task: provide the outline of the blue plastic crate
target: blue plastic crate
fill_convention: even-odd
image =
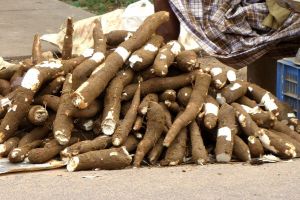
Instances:
[[[298,120],[300,117],[300,65],[298,65],[294,64],[290,58],[284,58],[286,59],[278,60],[277,63],[277,76],[276,93],[277,97],[281,100],[287,103],[293,108],[297,115]]]

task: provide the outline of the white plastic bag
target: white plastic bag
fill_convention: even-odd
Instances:
[[[124,30],[133,31],[137,30],[138,28],[146,18],[154,13],[154,7],[152,3],[148,0],[140,0],[140,1],[130,4],[125,10],[123,14],[122,22]]]

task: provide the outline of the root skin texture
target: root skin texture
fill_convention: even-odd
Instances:
[[[123,65],[130,55],[130,53],[138,49],[144,45],[148,41],[152,35],[160,25],[169,20],[169,13],[162,11],[163,12],[158,12],[148,17],[144,22],[133,35],[133,36],[121,43],[119,47],[112,53],[106,58],[105,62],[95,69],[89,79],[82,84],[73,94],[73,104],[77,107],[81,109],[85,108],[103,92],[107,86],[110,80],[116,75],[119,70]]]
[[[104,100],[104,106],[102,123],[101,128],[102,126],[102,132],[107,135],[112,135],[115,131],[116,127],[119,122],[120,113],[121,109],[121,98],[122,92],[124,87],[129,84],[132,80],[134,75],[133,71],[131,69],[127,69],[118,73],[116,77],[111,81],[107,89],[106,88],[106,92]]]
[[[148,159],[151,165],[152,163],[152,165],[156,164],[162,153],[164,149],[163,142],[163,138],[161,137],[157,142],[150,152],[148,156]]]
[[[45,138],[51,130],[52,125],[54,116],[53,118],[52,116],[43,126],[39,126],[35,128],[28,133],[23,136],[20,140],[18,146],[19,147],[21,147],[33,142],[37,140],[41,140]]]
[[[232,154],[233,148],[233,136],[237,134],[238,130],[237,129],[237,125],[235,117],[235,113],[233,107],[225,103],[220,108],[218,117],[219,119],[217,137],[215,152],[217,162],[226,163],[230,162]]]
[[[254,136],[249,136],[248,139],[248,145],[250,152],[252,158],[258,158],[264,155],[264,150],[263,146],[260,141],[259,139]]]
[[[139,141],[135,136],[131,135],[129,135],[125,143],[124,144],[124,145],[126,149],[129,153],[135,152],[136,149],[139,142]]]
[[[274,125],[272,128],[277,131],[280,132],[281,132],[291,137],[299,142],[300,142],[300,136],[297,132],[293,131],[286,125],[282,122],[278,121],[276,121],[275,120]]]
[[[263,130],[257,126],[257,124],[253,121],[251,117],[244,109],[240,104],[236,103],[235,103],[230,104],[234,107],[236,116],[241,127],[244,133],[248,136],[253,136],[258,137],[264,135]]]
[[[17,147],[20,139],[17,137],[14,137],[10,138],[5,142],[2,144],[0,144],[0,157],[4,157],[8,156],[8,155],[11,151],[12,150]]]
[[[248,83],[243,81],[236,81],[232,83],[223,88],[220,93],[218,93],[216,98],[219,103],[222,104],[227,103],[229,104],[235,101],[246,94],[247,90]]]
[[[160,94],[159,99],[159,101],[163,101],[161,102],[168,101],[176,101],[176,91],[171,89],[170,89],[168,90],[167,90]]]
[[[192,88],[190,87],[185,87],[181,88],[178,92],[177,96],[177,100],[180,105],[185,107],[185,105],[186,107],[188,103],[192,92]]]
[[[176,58],[176,67],[180,69],[182,71],[186,72],[190,72],[198,68],[200,68],[200,66],[198,66],[197,60],[198,56],[195,51],[191,50],[180,51]]]
[[[75,90],[85,81],[86,81],[96,67],[100,65],[104,60],[105,59],[106,47],[106,39],[103,33],[102,29],[101,24],[98,19],[93,22],[95,26],[93,30],[94,50],[93,56],[84,61],[75,68],[72,74],[73,74],[73,89]]]
[[[216,127],[218,120],[219,106],[218,102],[211,96],[209,94],[206,98],[206,101],[204,105],[204,126],[210,130]]]
[[[276,116],[280,115],[279,114],[279,111],[277,103],[277,98],[269,92],[255,84],[251,84],[248,86],[248,90],[252,96],[255,101],[260,104],[264,105],[265,109],[271,112]]]
[[[92,151],[104,149],[110,147],[112,144],[112,138],[108,136],[99,136],[92,140],[89,140],[81,141],[70,146],[61,151],[61,156],[64,157],[72,157],[77,155],[80,154]]]
[[[247,145],[239,136],[235,135],[233,136],[234,142],[233,149],[233,153],[240,161],[247,162],[251,160],[251,156],[249,148]]]
[[[227,81],[227,77],[226,70],[224,68],[218,67],[214,67],[210,69],[210,73],[212,77],[212,82],[213,86],[217,89],[221,89],[225,86]]]
[[[21,87],[19,88],[18,89],[17,94],[14,98],[4,118],[2,119],[0,127],[0,143],[4,142],[14,134],[17,130],[19,125],[24,117],[25,117],[29,110],[30,104],[31,103],[33,98],[33,94],[32,91]]]
[[[127,138],[130,132],[131,131],[137,116],[138,107],[140,103],[140,87],[138,87],[134,97],[132,101],[132,103],[129,109],[124,118],[119,124],[114,134],[113,135],[113,144],[114,146],[118,146],[123,145]]]
[[[124,39],[126,38],[130,38],[133,34],[131,32],[124,30],[115,30],[110,32],[106,34],[105,33],[106,40],[107,38],[107,45],[114,47],[118,46],[119,45],[126,40]]]
[[[149,41],[141,48],[136,51],[130,56],[129,61],[129,66],[135,71],[140,71],[145,69],[151,65],[153,63],[156,56],[158,52],[159,48],[163,42],[163,37],[162,37],[158,35],[153,35]]]
[[[32,149],[32,150],[28,152],[28,158],[30,162],[30,163],[37,164],[44,163],[52,159],[59,154],[61,150],[62,150],[67,146],[63,146],[58,143],[56,139],[52,139],[45,144],[44,147],[40,148]],[[71,145],[79,141],[78,138],[72,137],[69,142],[69,145]]]
[[[190,139],[191,139],[192,151],[192,159],[195,164],[201,165],[205,164],[208,160],[208,154],[204,145],[200,130],[200,129],[195,120],[189,125]]]
[[[270,151],[276,155],[281,156],[279,157],[290,159],[288,158],[293,158],[297,156],[296,149],[296,148],[292,143],[285,140],[281,137],[272,132],[273,131],[267,130],[265,128],[265,135],[266,133],[265,142],[262,142],[263,146]]]
[[[167,166],[174,166],[178,165],[182,163],[186,152],[187,140],[187,128],[183,128],[176,137],[174,141],[172,143],[168,148],[166,152],[165,158],[159,163],[163,166],[169,165]]]
[[[175,58],[182,49],[182,46],[176,41],[170,41],[160,49],[154,61],[153,66],[154,71],[156,76],[164,77],[165,76],[168,74],[168,69],[173,62],[174,62]]]
[[[70,17],[67,19],[66,32],[64,39],[62,50],[62,58],[63,60],[67,60],[71,58],[72,56],[73,40],[73,30],[74,32],[73,25],[73,21],[71,17]]]
[[[74,110],[72,116],[75,118],[90,118],[95,116],[102,108],[101,102],[98,101],[98,100],[94,100],[86,109],[81,110],[77,108],[74,107],[73,110]],[[45,95],[41,97],[42,104],[44,105],[44,106],[49,108],[56,112],[57,112],[60,102],[60,97],[59,97],[52,95]]]
[[[138,145],[135,155],[133,164],[135,167],[139,167],[143,159],[146,155],[154,146],[157,142],[161,135],[164,129],[165,121],[165,117],[163,108],[157,103],[155,102],[150,102],[149,109],[147,113],[147,126],[145,134],[143,138]]]
[[[162,92],[168,89],[173,89],[175,90],[183,87],[188,85],[192,83],[195,77],[195,72],[190,72],[192,73],[188,73],[172,77],[160,78],[162,77],[153,78],[145,81],[141,83],[141,95],[144,96],[150,93],[157,93]],[[130,84],[124,88],[122,95],[122,100],[130,100],[133,96],[138,84]]]
[[[26,145],[13,149],[10,153],[8,157],[9,161],[12,163],[16,163],[23,162],[27,155],[30,150],[38,147],[42,145],[43,141],[41,140],[37,140],[30,143],[27,143]]]
[[[53,133],[55,138],[58,142],[59,144],[64,145],[68,144],[69,140],[70,140],[72,131],[74,127],[73,121],[72,118],[72,114],[75,108],[71,102],[71,97],[70,97],[72,89],[72,75],[68,74],[62,90],[62,95],[60,98],[60,105],[59,105],[53,125]]]
[[[210,75],[203,73],[199,72],[196,76],[195,84],[193,88],[189,102],[186,108],[182,114],[175,120],[168,132],[164,140],[164,146],[168,147],[170,145],[177,135],[182,128],[185,127],[194,120],[197,116],[197,115],[201,110],[205,101],[210,83],[211,79]]]
[[[10,82],[4,79],[0,79],[0,95],[4,96],[8,95],[11,91],[12,89],[10,85]]]
[[[125,147],[121,147],[119,148],[115,148],[93,151],[89,152],[73,157],[69,162],[67,166],[67,170],[69,171],[73,171],[88,170],[94,169],[111,170],[122,169],[130,165],[132,160],[131,156],[130,156]]]
[[[147,114],[147,109],[148,111],[149,104],[151,101],[154,102],[158,102],[158,95],[154,93],[150,93],[146,95],[142,100],[140,104],[138,109],[138,113],[143,116]]]

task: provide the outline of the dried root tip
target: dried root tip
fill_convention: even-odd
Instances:
[[[71,17],[70,16],[67,20],[66,33],[64,39],[64,41],[62,51],[62,58],[63,60],[67,60],[71,58],[72,56],[73,40],[73,22]]]
[[[40,38],[38,34],[36,34],[35,33],[34,38],[32,49],[32,64],[35,65],[41,62],[43,58],[42,56],[42,52],[41,47]]]
[[[48,112],[45,107],[39,105],[35,105],[34,107],[33,105],[29,111],[28,115],[28,119],[32,124],[36,125],[40,125],[45,122],[48,118]]]
[[[133,129],[134,131],[138,131],[142,128],[143,124],[143,118],[141,116],[137,116],[137,117],[134,124]]]
[[[124,168],[130,165],[132,159],[125,147],[123,146],[124,147],[108,149],[88,152],[77,156],[72,158],[69,162],[67,166],[67,170],[70,172],[82,170],[89,170],[97,168],[105,170],[109,170],[120,169]]]

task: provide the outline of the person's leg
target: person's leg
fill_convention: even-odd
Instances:
[[[175,40],[178,39],[179,34],[180,30],[180,25],[178,20],[176,16],[172,10],[169,4],[168,0],[154,0],[155,12],[160,11],[168,11],[170,14],[170,18],[169,22],[162,25],[161,25],[157,31],[157,33],[165,38],[165,42],[167,42],[171,40]]]

